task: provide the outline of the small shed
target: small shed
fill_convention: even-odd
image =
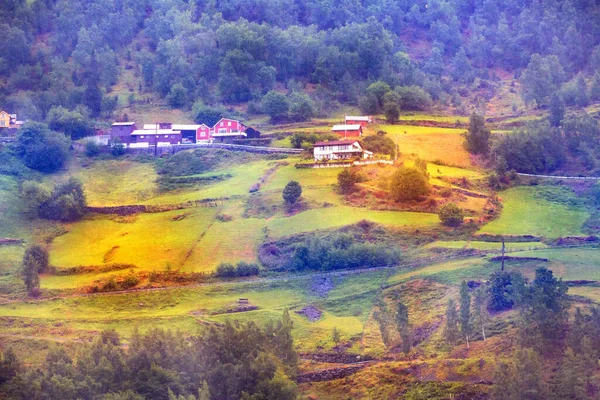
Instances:
[[[335,125],[332,127],[332,131],[342,138],[355,137],[362,137],[362,126],[359,124],[351,124],[347,125],[345,124],[343,125]]]
[[[345,124],[348,125],[355,125],[357,124],[364,128],[365,127],[369,124],[372,123],[372,117],[370,116],[346,116],[345,119]]]

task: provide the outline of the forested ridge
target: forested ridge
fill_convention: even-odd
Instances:
[[[600,97],[600,78],[594,74],[600,67],[600,6],[592,0],[554,1],[444,0],[420,1],[364,0],[191,1],[175,0],[96,0],[90,1],[15,0],[3,2],[0,12],[0,26],[5,38],[0,45],[0,105],[26,119],[46,119],[51,108],[57,105],[93,117],[110,116],[119,102],[110,92],[125,69],[134,70],[140,82],[135,93],[157,93],[175,107],[189,109],[194,102],[208,105],[249,103],[248,113],[260,111],[262,97],[273,89],[309,94],[316,110],[324,112],[341,103],[369,107],[364,95],[368,85],[380,79],[407,98],[428,96],[437,103],[457,105],[473,90],[489,87],[499,71],[509,72],[521,80],[523,99],[530,104],[548,104],[552,93],[562,89],[566,103],[581,104],[587,100],[576,98],[573,88],[589,90],[591,96]],[[412,102],[402,101],[403,108],[426,108],[431,101]]]

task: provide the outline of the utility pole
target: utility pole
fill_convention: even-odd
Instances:
[[[157,150],[158,132],[158,122],[156,122],[155,127],[155,138],[154,136],[155,143],[154,156],[157,157]]]
[[[505,241],[503,237],[502,238],[502,252],[501,267],[501,271],[504,271],[505,263]]]

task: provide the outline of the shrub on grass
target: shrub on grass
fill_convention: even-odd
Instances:
[[[357,175],[355,170],[351,168],[345,168],[339,173],[337,178],[338,184],[339,189],[342,194],[349,194],[355,190],[355,185],[358,180]]]
[[[111,154],[116,157],[118,157],[124,154],[125,154],[125,147],[119,138],[115,138],[112,142],[111,147]]]
[[[283,199],[287,205],[294,205],[300,197],[302,193],[302,188],[300,184],[296,181],[290,181],[285,187],[282,194]]]
[[[125,276],[121,284],[122,289],[128,289],[136,286],[140,281],[140,279],[131,272],[126,276]]]
[[[96,142],[92,141],[87,141],[85,145],[85,152],[86,156],[90,157],[94,157],[98,155],[100,152],[100,148],[98,144]]]
[[[259,266],[254,263],[249,263],[241,261],[236,265],[229,263],[221,263],[217,268],[215,272],[215,276],[219,278],[226,278],[245,277],[249,276],[258,275],[260,270]]]
[[[259,271],[259,267],[257,264],[240,261],[237,266],[236,269],[236,275],[240,277],[245,277],[249,276],[258,275]]]
[[[229,222],[233,219],[231,215],[227,214],[218,214],[216,217],[219,221],[224,222]]]
[[[215,272],[215,276],[219,277],[220,278],[232,278],[236,276],[236,269],[234,265],[230,263],[222,263],[216,268]]]
[[[462,224],[464,219],[464,215],[463,210],[459,208],[455,203],[449,203],[441,208],[438,215],[443,225],[451,227],[456,227]]]
[[[430,193],[430,186],[425,175],[418,168],[400,167],[392,176],[390,186],[390,193],[393,200],[400,201],[415,200]]]
[[[372,152],[382,154],[393,156],[396,150],[396,146],[391,138],[384,135],[379,135],[379,133],[384,131],[379,131],[377,135],[372,136],[368,136],[362,139],[362,144],[365,149]]]

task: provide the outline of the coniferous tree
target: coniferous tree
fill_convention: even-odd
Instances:
[[[469,339],[471,332],[471,297],[467,283],[463,281],[460,288],[460,309],[459,313],[460,317],[460,330],[467,343],[467,347],[470,348]]]
[[[201,388],[199,390],[198,396],[198,400],[211,400],[210,392],[209,387],[206,381],[203,381]]]
[[[577,307],[575,312],[574,319],[570,326],[569,332],[567,338],[567,343],[570,348],[577,354],[581,353],[583,341],[586,334],[587,329],[585,320],[584,316],[579,307]]]
[[[476,327],[480,330],[484,341],[486,341],[486,336],[485,329],[488,319],[488,313],[487,309],[488,295],[486,288],[484,286],[480,286],[475,290],[474,297],[473,311],[474,323]]]
[[[335,328],[334,326],[332,334],[332,339],[336,346],[338,345],[341,339],[340,337],[340,333],[336,326]]]
[[[520,400],[519,393],[519,389],[517,386],[517,374],[515,366],[512,362],[506,362],[502,361],[497,364],[494,373],[494,384],[490,392],[490,396],[491,400]]]
[[[565,115],[565,105],[564,101],[562,97],[555,92],[551,97],[549,106],[550,114],[549,119],[550,117],[550,124],[556,127],[560,126],[563,119]]]
[[[22,264],[23,266],[23,279],[29,295],[33,296],[37,296],[39,289],[40,285],[39,272],[40,268],[40,264],[34,256],[29,254],[24,257]]]
[[[296,181],[290,181],[285,187],[282,193],[282,197],[286,204],[290,206],[295,204],[300,197],[302,193],[302,188],[300,184]]]
[[[531,348],[516,350],[515,359],[517,388],[520,393],[520,398],[531,400],[547,400],[547,389],[543,379],[542,367],[539,355]]]
[[[566,349],[559,372],[554,387],[554,397],[558,400],[587,400],[586,386],[585,373],[581,359],[575,354],[571,348]]]
[[[102,109],[102,93],[100,89],[99,80],[100,79],[99,68],[97,61],[95,52],[92,52],[90,64],[86,74],[87,75],[86,79],[84,97],[84,103],[89,109],[92,116],[95,117],[99,115]]]
[[[446,315],[446,323],[444,331],[444,337],[446,341],[450,344],[454,345],[456,343],[460,336],[458,316],[454,300],[450,299],[448,301]]]
[[[465,135],[466,142],[465,143],[465,147],[470,153],[477,154],[487,154],[489,151],[489,139],[491,134],[490,130],[485,127],[485,120],[483,116],[475,113],[471,115],[469,122],[469,127],[468,131]]]
[[[408,307],[401,302],[397,302],[396,319],[396,325],[402,341],[402,351],[406,354],[410,353],[411,345],[411,337],[410,333],[409,320]]]

